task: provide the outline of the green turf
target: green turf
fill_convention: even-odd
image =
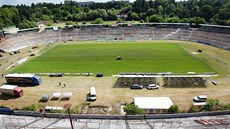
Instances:
[[[85,44],[59,45],[55,47],[49,51],[36,58],[25,63],[14,70],[14,72],[40,72],[66,72],[70,73],[75,72],[75,73],[82,72],[103,73],[106,75],[110,75],[117,74],[121,72],[172,72],[176,73],[187,72],[213,72],[214,70],[209,67],[209,65],[203,62],[192,56],[185,51],[178,45],[175,43],[110,43],[99,44]],[[118,56],[122,57],[122,60],[116,60],[117,55]]]

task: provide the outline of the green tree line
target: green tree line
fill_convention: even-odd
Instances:
[[[190,0],[178,2],[174,0],[137,0],[132,3],[118,2],[96,3],[92,5],[88,6],[81,7],[74,3],[70,4],[60,4],[44,3],[32,4],[29,6],[23,5],[11,6],[7,5],[3,5],[0,9],[0,28],[14,25],[20,28],[28,28],[36,26],[35,22],[44,21],[48,21],[56,23],[63,22],[71,21],[75,22],[92,21],[100,17],[104,21],[133,21],[131,20],[146,22],[166,22],[177,23],[181,22],[186,23],[203,23],[225,25],[230,25],[230,0]]]

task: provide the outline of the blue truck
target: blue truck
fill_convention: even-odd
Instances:
[[[0,114],[13,115],[14,113],[14,111],[12,109],[8,108],[0,108]]]
[[[42,83],[41,78],[41,77],[35,74],[25,74],[15,73],[13,74],[7,74],[5,77],[6,80],[8,84],[12,84],[23,85],[40,85]]]

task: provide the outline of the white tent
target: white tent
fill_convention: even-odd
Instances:
[[[140,108],[145,110],[147,114],[148,113],[163,113],[167,112],[167,111],[173,104],[172,100],[168,97],[134,97],[133,100],[134,104],[138,106]]]

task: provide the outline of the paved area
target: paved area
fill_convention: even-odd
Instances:
[[[199,117],[182,118],[178,119],[157,119],[135,120],[118,120],[98,119],[73,119],[73,123],[74,129],[201,129],[199,128],[206,129],[230,129],[230,115],[219,115],[221,116]],[[45,118],[39,117],[18,116],[8,115],[0,115],[0,129],[71,129],[70,119]],[[207,125],[206,125],[196,122],[196,120],[204,120],[209,121]],[[221,123],[216,122],[221,120]]]

